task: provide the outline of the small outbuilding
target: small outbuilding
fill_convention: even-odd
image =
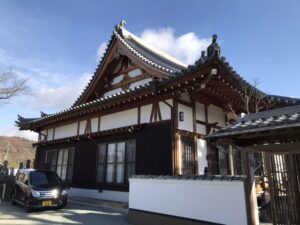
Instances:
[[[247,115],[235,123],[230,126],[223,128],[207,137],[211,143],[232,146],[241,153],[241,157],[243,173],[247,176],[247,200],[252,224],[256,224],[253,221],[257,220],[256,199],[257,198],[260,219],[266,222],[272,221],[274,225],[277,224],[300,224],[300,105],[296,105]]]

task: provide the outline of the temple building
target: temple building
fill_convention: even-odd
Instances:
[[[221,49],[217,42],[217,36],[213,34],[212,41],[206,52],[199,53],[200,57],[193,65],[186,65],[173,57],[149,45],[125,28],[123,20],[114,30],[106,50],[93,76],[79,97],[70,108],[53,114],[41,113],[41,117],[29,119],[19,116],[16,125],[22,130],[30,130],[40,134],[36,149],[35,167],[41,169],[50,169],[56,171],[62,179],[70,184],[72,192],[86,196],[111,200],[128,201],[128,180],[131,175],[172,175],[231,174],[233,169],[228,156],[207,145],[206,136],[226,126],[242,113],[253,112],[290,106],[300,103],[299,99],[270,95],[266,94],[245,81],[229,64],[221,54]]]

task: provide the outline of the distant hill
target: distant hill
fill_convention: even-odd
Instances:
[[[35,156],[35,151],[32,147],[32,144],[35,142],[28,139],[23,138],[19,137],[12,137],[0,136],[0,161],[1,163],[5,160],[6,154],[7,154],[7,159],[9,164],[7,165],[10,167],[18,168],[20,162],[24,162],[24,166],[25,164],[25,160],[30,159],[32,163]],[[8,149],[8,154],[6,153]]]

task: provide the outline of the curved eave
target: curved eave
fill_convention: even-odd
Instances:
[[[160,65],[146,57],[139,52],[133,48],[116,32],[115,31],[115,35],[118,40],[122,45],[122,46],[126,48],[126,49],[130,54],[132,56],[140,62],[149,67],[153,70],[158,71],[156,72],[162,73],[166,75],[171,75],[176,73],[176,71]]]
[[[136,95],[137,96],[142,92],[148,92],[145,94],[152,92],[151,86],[152,84],[150,83],[145,84],[145,85],[133,88],[134,89],[129,89],[113,95],[102,98],[97,99],[93,101],[76,106],[65,110],[60,111],[56,113],[29,121],[25,123],[16,123],[17,126],[22,124],[22,128],[27,129],[33,129],[34,127],[38,127],[41,123],[54,121],[56,119],[61,118],[65,118],[72,114],[81,113],[79,112],[87,111],[93,108],[101,107],[105,107],[105,105],[109,105],[114,103],[121,102],[128,98],[128,97],[135,98],[137,99]]]

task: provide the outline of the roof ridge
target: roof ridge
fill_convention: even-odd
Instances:
[[[173,63],[186,68],[189,66],[175,57],[168,53],[152,45],[151,45],[141,38],[137,36],[129,31],[124,27],[121,27],[119,31],[120,31],[123,37],[127,39],[132,39],[136,42],[144,47],[153,53]]]
[[[144,56],[137,51],[133,48],[124,40],[119,33],[115,32],[115,35],[118,40],[132,53],[142,61],[160,70],[168,72],[173,74],[173,73],[177,72],[173,70],[165,67],[161,66],[154,62],[150,59]]]

